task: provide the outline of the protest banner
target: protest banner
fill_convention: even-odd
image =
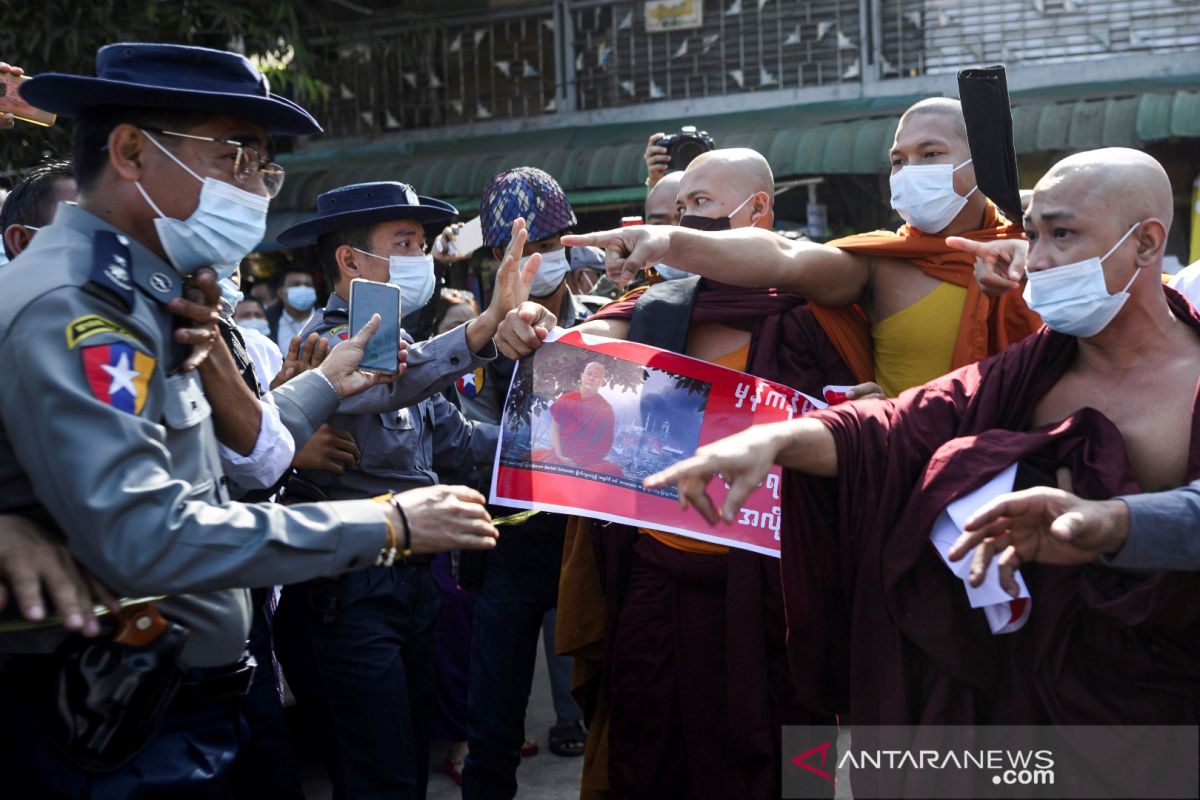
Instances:
[[[757,424],[786,420],[826,404],[788,387],[693,358],[641,344],[567,332],[559,333],[516,367],[504,409],[490,498],[494,504],[572,514],[662,531],[779,557],[781,472],[777,466],[748,498],[733,523],[711,526],[696,513],[681,511],[675,487],[651,490],[641,486],[644,478],[694,453],[697,448]],[[728,489],[716,478],[708,489],[719,505]]]

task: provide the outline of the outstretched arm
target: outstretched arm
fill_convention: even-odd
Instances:
[[[1025,273],[1024,266],[1029,243],[1023,239],[1005,239],[982,242],[960,237],[946,237],[946,244],[950,247],[975,256],[975,277],[983,293],[992,297],[998,297],[1013,289],[1019,289]]]
[[[819,305],[838,306],[859,302],[869,280],[869,259],[827,245],[789,240],[764,229],[750,228],[718,232],[704,232],[672,226],[635,226],[593,234],[564,236],[561,241],[568,246],[597,246],[605,249],[608,278],[619,284],[628,283],[642,268],[665,262],[728,284],[752,287],[776,288],[794,292]]]
[[[705,488],[714,476],[720,476],[731,486],[719,516],[730,523],[745,499],[764,479],[774,464],[815,475],[829,477],[837,475],[837,451],[833,435],[822,423],[811,419],[796,419],[787,421],[756,426],[698,449],[695,455],[647,478],[643,484],[649,488],[658,488],[677,483],[681,508],[692,506],[712,525],[718,521],[718,512]]]

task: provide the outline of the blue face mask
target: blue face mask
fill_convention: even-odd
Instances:
[[[393,255],[386,258],[354,247],[357,252],[370,257],[388,261],[389,267],[388,283],[400,288],[403,313],[407,315],[425,306],[432,299],[436,282],[432,255],[412,256],[403,256]]]
[[[297,285],[286,288],[285,294],[287,305],[299,311],[306,311],[310,309],[314,306],[316,299],[316,293],[314,287],[305,285]]]
[[[235,308],[244,298],[244,294],[241,290],[239,285],[234,281],[231,275],[222,276],[218,272],[218,282],[221,292],[221,296],[230,306]]]
[[[183,275],[190,275],[201,267],[226,268],[229,274],[262,240],[265,233],[269,199],[263,196],[243,190],[215,178],[202,178],[184,164],[144,130],[144,135],[160,150],[202,185],[197,209],[185,220],[166,217],[138,181],[134,185],[158,216],[154,221],[159,240],[170,263]]]
[[[265,336],[269,336],[269,332],[270,328],[267,320],[262,318],[249,318],[236,323],[242,329],[255,331]]]

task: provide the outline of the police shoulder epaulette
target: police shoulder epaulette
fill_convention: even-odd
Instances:
[[[85,288],[100,297],[128,312],[132,309],[134,298],[134,285],[131,273],[132,262],[127,237],[112,231],[100,230],[93,235],[93,252],[91,272]]]

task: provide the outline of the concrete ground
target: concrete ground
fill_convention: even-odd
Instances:
[[[560,757],[550,753],[548,745],[548,732],[555,719],[548,674],[543,649],[539,643],[537,663],[526,722],[527,734],[536,737],[541,748],[538,755],[523,760],[517,774],[519,786],[517,800],[572,800],[578,797],[583,757],[571,758]],[[427,800],[460,800],[460,788],[442,770],[442,763],[446,753],[445,743],[434,742]],[[318,763],[309,762],[302,765],[305,793],[309,800],[332,800],[332,789],[323,766]]]

